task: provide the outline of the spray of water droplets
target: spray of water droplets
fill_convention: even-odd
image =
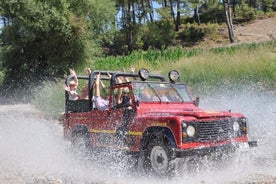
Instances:
[[[242,112],[248,117],[249,135],[250,139],[258,141],[258,147],[253,149],[247,154],[237,154],[230,159],[226,159],[219,163],[207,157],[200,158],[199,160],[193,160],[186,164],[173,176],[168,178],[164,177],[156,177],[141,175],[129,165],[136,163],[129,156],[116,152],[104,152],[93,158],[87,158],[83,157],[75,158],[70,153],[70,146],[63,139],[62,126],[52,120],[46,119],[40,116],[38,112],[30,105],[12,105],[0,106],[0,183],[113,183],[119,183],[123,184],[132,183],[147,183],[151,184],[158,183],[164,184],[171,183],[246,183],[252,182],[259,183],[276,182],[276,102],[275,104],[276,95],[275,91],[258,92],[246,89],[240,90],[236,90],[218,91],[205,97],[201,97],[201,102],[200,107],[209,110],[231,110],[233,112]]]

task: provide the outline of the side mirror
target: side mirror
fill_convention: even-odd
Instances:
[[[194,102],[195,106],[199,106],[200,98],[198,97],[197,96]]]

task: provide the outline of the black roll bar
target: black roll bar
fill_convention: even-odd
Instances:
[[[140,77],[138,74],[139,73],[131,73],[121,72],[117,72],[115,73],[113,74],[115,75],[112,75],[111,83],[112,87],[115,83],[116,85],[116,78],[120,76],[125,77],[141,78]],[[162,81],[163,82],[167,81],[166,80],[166,78],[164,76],[155,74],[149,74],[149,75],[148,79],[152,78],[153,79],[158,79]]]
[[[99,70],[94,70],[96,71],[92,71],[89,76],[85,76],[77,75],[78,80],[79,79],[83,79],[88,80],[89,92],[89,104],[90,108],[92,107],[93,87],[93,85],[97,75],[100,73],[102,75],[101,78],[103,80],[110,80],[110,86],[114,86],[116,83],[116,78],[121,76],[124,77],[130,77],[134,78],[138,80],[139,79],[140,81],[140,77],[138,73],[122,72],[115,71]],[[164,76],[156,74],[153,74],[149,73],[148,81],[151,79],[156,79],[161,81],[165,83],[166,79]],[[71,80],[73,80],[74,76],[72,75],[70,75],[66,78],[65,83],[68,86]],[[65,90],[65,99],[66,103],[68,102],[69,98],[69,96],[67,92]],[[65,110],[67,113],[67,106],[65,103]],[[110,77],[108,75],[109,73],[111,76],[111,80]]]

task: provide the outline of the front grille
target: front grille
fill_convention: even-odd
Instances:
[[[195,123],[196,131],[196,138],[199,142],[214,141],[221,141],[226,140],[230,138],[233,132],[232,123],[229,118],[225,120],[220,121],[204,122],[199,122]]]

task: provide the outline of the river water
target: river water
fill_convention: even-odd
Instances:
[[[69,146],[63,140],[62,126],[55,121],[43,118],[40,113],[31,105],[0,105],[0,183],[6,184],[15,183],[86,183],[114,183],[118,184],[141,183],[147,183],[151,184],[158,183],[162,184],[175,183],[239,183],[276,183],[276,95],[275,91],[256,92],[247,88],[239,91],[235,90],[220,91],[210,94],[206,97],[201,97],[201,103],[199,107],[210,110],[230,110],[234,112],[242,112],[248,117],[249,123],[249,133],[250,139],[258,141],[258,147],[251,149],[249,153],[245,156],[243,154],[234,156],[227,165],[221,164],[219,167],[207,158],[203,158],[200,163],[196,162],[193,169],[191,165],[182,169],[174,177],[166,178],[159,178],[142,175],[132,170],[121,155],[114,155],[110,158],[103,161],[80,160],[72,158],[70,153]]]

